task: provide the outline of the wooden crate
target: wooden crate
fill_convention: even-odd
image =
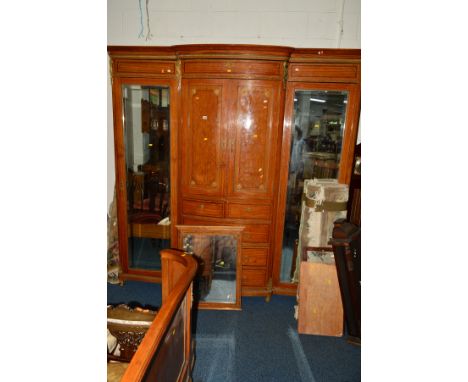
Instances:
[[[344,316],[342,303],[336,268],[334,264],[329,264],[301,261],[300,270],[298,314],[298,332],[301,334],[309,334],[341,337],[343,334],[343,328]]]

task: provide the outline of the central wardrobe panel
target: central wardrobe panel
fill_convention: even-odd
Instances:
[[[280,142],[282,121],[283,85],[283,64],[278,61],[267,62],[210,60],[206,62],[198,60],[184,63],[182,86],[182,115],[179,135],[182,143],[180,153],[180,186],[181,223],[188,225],[198,225],[245,226],[242,236],[242,294],[247,295],[269,295],[271,291],[270,273],[272,248],[271,243],[278,176]]]

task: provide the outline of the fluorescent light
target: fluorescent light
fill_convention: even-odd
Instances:
[[[313,98],[310,98],[310,101],[321,103],[325,103],[327,101],[325,100]]]

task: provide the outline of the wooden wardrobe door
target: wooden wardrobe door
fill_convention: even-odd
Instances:
[[[225,151],[225,140],[223,131],[226,109],[224,105],[224,95],[225,87],[223,81],[215,80],[204,80],[200,82],[186,80],[183,85],[185,89],[183,97],[183,119],[181,135],[183,143],[181,153],[183,171],[181,175],[183,194],[221,196],[224,191]]]
[[[262,198],[268,199],[272,197],[274,173],[277,161],[276,157],[279,104],[281,85],[279,81],[240,80],[235,82],[230,99],[236,104],[232,106],[231,125],[231,133],[230,137],[233,141],[233,159],[231,163],[231,176],[229,182],[229,192],[230,196]]]

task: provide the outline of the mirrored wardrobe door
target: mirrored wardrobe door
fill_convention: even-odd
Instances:
[[[170,159],[171,126],[170,113],[170,87],[157,85],[123,84],[121,89],[122,101],[122,109],[124,164],[124,173],[126,190],[126,213],[127,241],[126,245],[121,246],[126,254],[126,264],[129,269],[155,271],[161,271],[160,249],[170,248],[170,202],[171,198]]]
[[[297,265],[301,255],[298,251],[299,228],[301,220],[302,200],[304,183],[304,179],[335,179],[343,182],[344,169],[350,162],[348,150],[349,141],[356,138],[354,132],[347,131],[349,123],[354,125],[356,108],[354,106],[350,115],[349,109],[350,101],[357,102],[357,93],[355,87],[346,85],[333,85],[307,84],[303,86],[297,85],[291,86],[288,90],[285,117],[285,134],[289,135],[285,139],[282,160],[288,160],[287,172],[282,173],[282,181],[283,193],[280,199],[280,211],[278,216],[281,221],[278,232],[281,236],[276,242],[280,256],[276,269],[276,277],[277,284],[287,284],[296,282],[299,269]]]

